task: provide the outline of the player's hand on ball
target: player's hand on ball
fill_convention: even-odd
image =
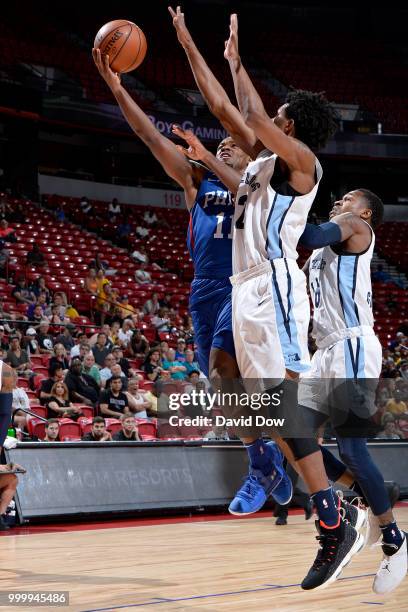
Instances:
[[[116,88],[120,87],[121,83],[119,74],[112,71],[109,65],[109,55],[101,55],[100,49],[93,48],[92,53],[95,64],[99,72],[112,91]]]
[[[208,150],[203,146],[201,142],[194,134],[191,130],[185,130],[178,125],[174,124],[172,126],[172,133],[185,140],[188,145],[188,149],[187,149],[178,145],[178,149],[187,157],[194,160],[202,160],[205,156]]]
[[[226,41],[225,46],[224,57],[229,61],[234,60],[239,58],[238,43],[238,21],[237,14],[232,14],[230,18],[230,35],[228,41]]]
[[[185,24],[184,13],[181,12],[181,7],[177,5],[176,13],[173,8],[169,6],[168,9],[170,14],[173,19],[173,24],[176,30],[178,39],[181,45],[184,46],[188,44],[191,40],[190,34]]]

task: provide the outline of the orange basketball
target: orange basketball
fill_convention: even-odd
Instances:
[[[129,72],[137,68],[142,62],[145,56],[147,48],[146,38],[142,30],[135,24],[126,20],[114,20],[101,27],[96,36],[94,42],[94,47],[100,49],[102,55],[109,55],[109,63],[111,68],[114,72],[123,73]]]

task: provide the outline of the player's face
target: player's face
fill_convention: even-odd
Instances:
[[[243,170],[247,165],[249,160],[247,155],[239,148],[231,138],[226,138],[219,144],[216,153],[216,157],[221,160],[228,165],[235,169],[239,170]]]
[[[365,220],[369,220],[371,216],[371,210],[367,206],[366,198],[357,190],[346,193],[340,200],[335,202],[330,214],[330,219],[340,214],[348,212],[359,216]]]
[[[294,134],[294,124],[293,120],[289,119],[286,114],[286,109],[288,105],[285,104],[278,108],[276,115],[273,119],[274,124],[282,131],[286,134],[293,136]]]

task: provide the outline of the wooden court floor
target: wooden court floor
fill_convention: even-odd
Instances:
[[[381,549],[363,550],[343,572],[341,579],[323,591],[305,592],[298,587],[315,555],[317,544],[312,520],[305,522],[303,515],[289,516],[289,526],[276,527],[273,519],[264,515],[257,518],[162,524],[8,536],[0,538],[0,567],[1,593],[10,590],[54,591],[65,590],[70,592],[70,608],[16,607],[0,608],[10,610],[38,610],[107,611],[118,610],[231,612],[250,611],[264,612],[275,611],[323,612],[341,609],[348,612],[373,610],[396,611],[408,610],[408,578],[392,595],[381,597],[371,592],[371,584],[381,556]],[[401,526],[408,531],[408,504],[395,511]]]

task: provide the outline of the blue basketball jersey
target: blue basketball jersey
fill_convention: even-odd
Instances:
[[[232,222],[234,211],[234,207],[230,193],[217,177],[211,171],[206,171],[197,193],[196,200],[190,212],[190,219],[187,237],[187,243],[194,267],[196,278],[220,279],[229,277],[232,273]]]

